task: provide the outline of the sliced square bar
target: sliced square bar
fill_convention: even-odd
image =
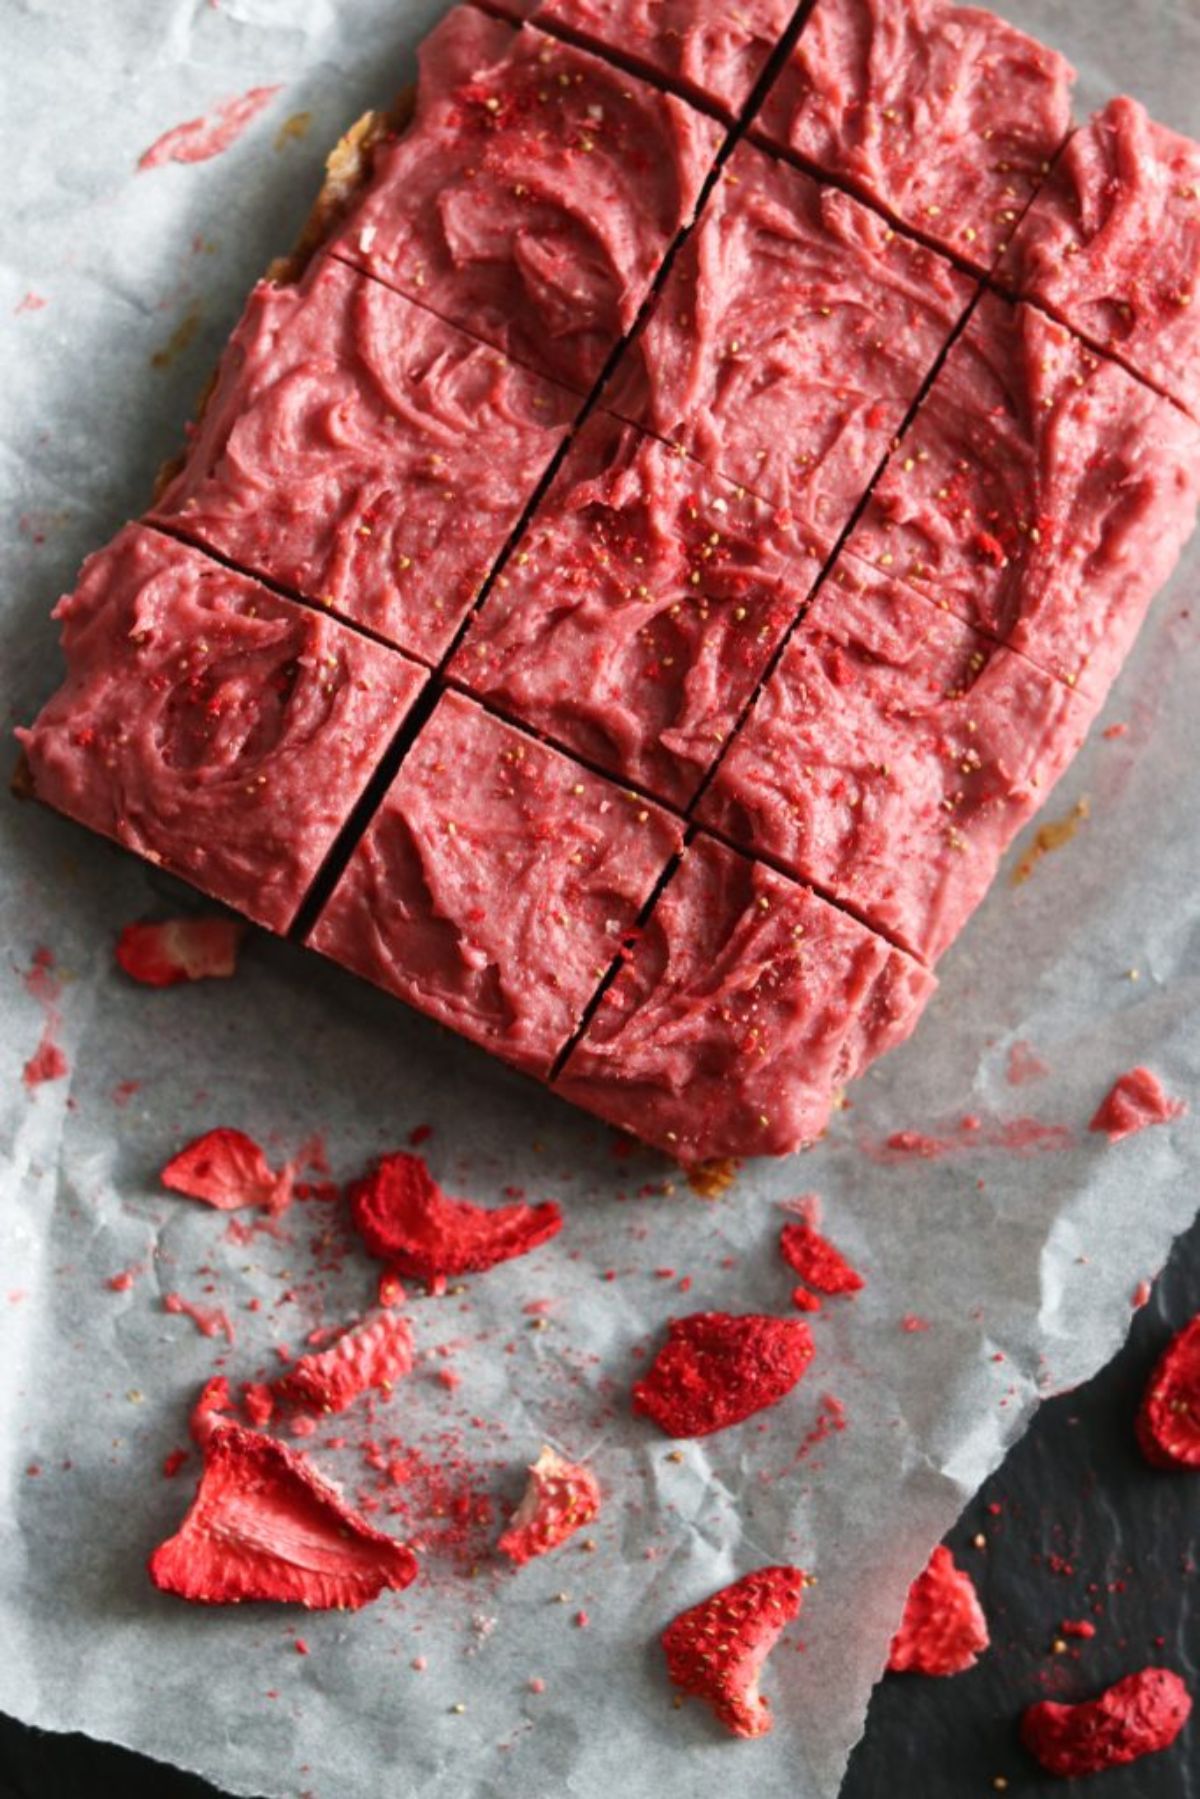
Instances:
[[[929,971],[810,890],[702,835],[691,844],[554,1085],[564,1097],[689,1164],[717,1157],[791,1153],[822,1133],[839,1087],[908,1035],[936,983]]]
[[[312,946],[528,1073],[545,1076],[573,1033],[592,994],[681,841],[680,826],[658,809],[606,782],[457,694],[445,694],[419,735],[309,937]]]
[[[331,246],[334,252],[526,365],[586,394],[620,336],[630,328],[677,231],[689,222],[725,131],[714,120],[600,59],[526,26],[518,29],[462,5],[451,11],[422,43],[416,115],[405,130],[375,147],[370,180]]]
[[[518,17],[530,17],[540,26],[573,34],[599,54],[610,53],[634,66],[651,79],[678,90],[686,97],[716,108],[732,119],[742,111],[796,10],[797,0],[741,0],[734,6],[715,5],[712,0],[522,0],[492,0],[493,9]]]
[[[64,684],[22,738],[37,797],[275,931],[286,931],[382,755],[425,683],[425,669],[314,611],[281,597],[157,531],[132,524],[86,562],[77,588],[56,607],[68,671]]]
[[[1072,136],[1002,262],[999,276],[1023,295],[1038,300],[1077,331],[1200,418],[1200,145],[1150,119],[1141,103],[1123,96],[1113,101]]]
[[[1096,707],[1014,651],[991,640],[906,587],[844,557],[834,566],[729,750],[698,810],[702,822],[784,865],[923,961],[932,962],[944,952],[988,890],[1002,855],[1082,744]]]
[[[1044,178],[1070,127],[1070,92],[1075,73],[1064,59],[987,10],[946,4],[944,0],[819,0],[764,101],[755,129],[767,142],[851,186],[894,217],[982,272],[989,272]]]
[[[681,809],[693,798],[821,570],[826,548],[781,522],[774,507],[715,478],[659,441],[598,410],[584,427],[450,667],[451,678],[602,768]]]
[[[739,146],[722,171],[693,230],[674,261],[647,320],[623,354],[604,400],[611,409],[682,448],[713,470],[793,512],[798,520],[834,541],[851,517],[922,385],[977,289],[976,284],[864,205],[747,145]]]
[[[231,339],[182,465],[152,514],[251,572],[271,578],[432,663],[444,653],[579,408],[571,391],[540,378],[393,291],[332,259],[320,258],[296,285],[258,284]]]
[[[982,300],[888,463],[848,547],[852,553],[909,582],[964,619],[1021,651],[1049,672],[1102,698],[1132,645],[1150,601],[1169,576],[1194,523],[1200,482],[1200,429],[1178,409],[1036,309],[989,295]]]

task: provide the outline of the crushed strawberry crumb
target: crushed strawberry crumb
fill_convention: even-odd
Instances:
[[[1167,1123],[1183,1115],[1187,1104],[1168,1095],[1155,1075],[1145,1067],[1138,1067],[1120,1076],[1090,1121],[1089,1131],[1107,1136],[1110,1143],[1116,1143],[1151,1126]]]
[[[794,1222],[783,1225],[780,1234],[780,1251],[785,1261],[807,1285],[826,1295],[850,1295],[862,1289],[866,1283],[864,1277],[856,1271],[832,1243],[810,1224]]]
[[[212,916],[130,924],[122,929],[115,948],[116,960],[127,976],[141,984],[159,988],[211,978],[230,978],[236,971],[238,952],[249,928],[244,922],[231,918]]]

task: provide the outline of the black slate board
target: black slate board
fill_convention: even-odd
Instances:
[[[890,1676],[875,1690],[864,1739],[854,1754],[841,1799],[987,1799],[998,1776],[1008,1779],[1008,1799],[1200,1799],[1200,1717],[1194,1718],[1170,1752],[1069,1785],[1043,1776],[1018,1745],[1015,1725],[1023,1706],[1052,1689],[1054,1696],[1083,1697],[1150,1662],[1175,1668],[1187,1681],[1200,1707],[1200,1476],[1157,1473],[1145,1465],[1133,1441],[1132,1420],[1149,1371],[1169,1336],[1200,1309],[1200,1221],[1180,1243],[1119,1357],[1087,1386],[1044,1405],[1027,1434],[971,1505],[946,1541],[976,1580],[990,1624],[994,1646],[973,1671],[949,1681]],[[50,1737],[0,1717],[0,1799],[220,1799],[206,1782],[79,1736]],[[1095,1639],[1071,1644],[1072,1655],[1056,1658],[1049,1651],[1062,1619],[1087,1617],[1096,1602],[1103,1606]],[[977,1533],[988,1538],[985,1550],[972,1546]],[[1074,1569],[1056,1573],[1050,1557]],[[558,1799],[531,1790],[529,1799]]]

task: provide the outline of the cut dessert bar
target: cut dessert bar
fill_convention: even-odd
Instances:
[[[233,335],[182,467],[161,496],[153,515],[253,573],[273,579],[431,663],[444,653],[579,408],[576,395],[531,373],[388,288],[335,260],[318,258],[297,285],[258,284]]]
[[[935,985],[932,974],[854,919],[772,870],[702,836],[693,841],[654,909],[636,946],[608,989],[555,1084],[561,1095],[688,1163],[728,1156],[789,1153],[821,1134],[839,1086],[908,1035]]]
[[[740,0],[732,6],[713,4],[713,0],[487,0],[492,9],[517,19],[533,19],[538,26],[573,34],[600,54],[610,53],[642,70],[648,77],[733,116],[741,112],[792,19],[798,0]]]
[[[1014,651],[982,635],[905,586],[843,556],[827,578],[721,765],[698,811],[702,821],[778,861],[921,959],[931,963],[948,947],[989,888],[1004,850],[1046,796],[1083,741],[1096,707]]]
[[[1138,101],[1118,97],[1073,135],[1017,235],[998,272],[1022,294],[1040,301],[1086,338],[1109,351],[1200,419],[1200,145],[1151,120]]]
[[[420,733],[310,935],[312,946],[527,1072],[545,1075],[576,1028],[583,1010],[681,841],[680,826],[657,808],[601,779],[459,695],[445,694]]]
[[[832,542],[848,522],[907,412],[975,292],[976,284],[848,195],[742,144],[729,159],[670,270],[646,322],[622,355],[604,401],[611,409],[684,449],[707,466],[781,506]]]
[[[891,459],[848,546],[852,553],[912,583],[958,615],[1019,649],[1050,672],[1102,698],[1128,652],[1147,608],[1168,577],[1194,524],[1200,483],[1200,429],[1177,408],[1036,309],[989,295],[984,297]]]
[[[286,600],[157,531],[132,524],[86,562],[78,586],[57,607],[68,671],[65,683],[21,738],[38,797],[275,931],[286,931],[373,770],[426,681],[424,669],[310,609]]]
[[[598,410],[584,427],[450,667],[452,678],[606,770],[681,808],[693,798],[821,570],[827,549],[780,521],[775,508],[715,478],[659,441]]]
[[[946,0],[819,0],[761,107],[756,130],[766,141],[853,187],[896,218],[983,272],[989,270],[1009,239],[1069,131],[1072,70],[1065,59],[1020,32],[988,10],[944,4]]]
[[[405,131],[375,147],[370,181],[330,247],[338,254],[525,364],[586,393],[620,336],[629,329],[676,232],[689,221],[724,134],[722,127],[684,102],[529,26],[518,29],[462,5],[449,13],[423,43],[416,114]]]

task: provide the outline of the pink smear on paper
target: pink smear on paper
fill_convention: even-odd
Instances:
[[[39,947],[34,953],[30,966],[22,978],[27,992],[41,1004],[44,1010],[44,1024],[37,1049],[25,1064],[22,1077],[24,1085],[31,1091],[44,1083],[62,1078],[70,1071],[67,1058],[55,1039],[61,1023],[61,1016],[56,1003],[61,992],[61,983],[55,969],[53,953],[47,948]]]
[[[234,1343],[234,1333],[232,1324],[226,1312],[216,1307],[207,1307],[185,1299],[179,1294],[172,1292],[164,1296],[163,1305],[167,1313],[189,1317],[203,1336],[212,1338],[223,1334],[230,1344]]]
[[[1011,1045],[1008,1056],[1006,1078],[1010,1086],[1021,1086],[1046,1077],[1050,1072],[1049,1067],[1028,1042],[1016,1041]]]
[[[23,297],[14,309],[14,313],[19,315],[37,312],[44,308],[48,303],[47,299],[30,289]]]
[[[280,90],[279,85],[251,89],[243,95],[220,103],[209,118],[202,117],[181,123],[158,138],[138,159],[137,167],[141,172],[173,162],[191,164],[206,161],[222,153],[231,147]]]
[[[986,1149],[1022,1154],[1060,1151],[1073,1147],[1074,1137],[1069,1127],[1028,1117],[999,1120],[983,1120],[973,1116],[962,1120],[947,1135],[935,1136],[913,1131],[899,1131],[883,1140],[861,1139],[858,1147],[874,1161],[887,1164],[915,1159],[938,1160],[957,1154]]]

